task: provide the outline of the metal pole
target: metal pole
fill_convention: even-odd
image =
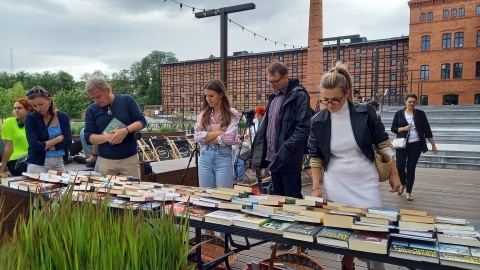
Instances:
[[[228,36],[228,32],[227,21],[228,17],[226,13],[225,13],[223,9],[221,9],[220,14],[220,77],[222,81],[223,81],[226,86],[227,82],[227,64]]]

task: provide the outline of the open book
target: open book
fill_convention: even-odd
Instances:
[[[119,120],[117,118],[113,117],[111,121],[109,123],[105,129],[102,133],[102,134],[106,134],[110,133],[113,130],[117,128],[120,128],[118,129],[125,127],[126,125],[124,124]]]

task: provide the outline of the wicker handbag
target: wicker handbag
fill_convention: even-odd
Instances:
[[[375,157],[375,162],[377,170],[379,174],[379,181],[382,182],[389,180],[391,163],[393,162],[393,158],[391,156],[384,152],[380,150],[374,145],[372,145],[374,151]]]
[[[201,257],[203,264],[217,258],[225,254],[225,240],[221,237],[215,235],[213,231],[208,234],[202,234],[201,239]],[[228,256],[228,261],[230,266],[234,264],[236,260],[235,254],[231,254],[233,255]],[[223,261],[221,264],[217,265],[214,269],[227,269],[225,264]],[[191,247],[196,245],[195,237],[192,237],[189,242]],[[231,250],[233,249],[229,244],[229,249]],[[193,248],[192,253],[196,252]]]
[[[296,248],[296,252],[288,252],[276,254],[280,243],[276,243],[272,251],[270,259],[262,260],[269,263],[269,270],[274,269],[274,263],[280,263],[298,270],[327,270],[324,266],[311,257],[301,252],[301,248],[299,247]]]

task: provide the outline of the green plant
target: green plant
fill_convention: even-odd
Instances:
[[[70,123],[72,135],[80,135],[80,132],[82,128],[84,128],[85,125],[84,122],[72,122]]]
[[[187,219],[183,218],[178,222],[172,213],[166,215],[163,211],[155,212],[134,211],[126,207],[116,211],[107,206],[108,197],[101,204],[92,204],[87,198],[82,202],[73,201],[72,190],[60,197],[44,203],[41,198],[37,198],[37,205],[42,205],[42,209],[36,209],[34,214],[31,206],[29,220],[19,219],[12,238],[8,243],[2,246],[0,256],[0,269],[170,269],[175,270],[192,269],[188,264],[187,259],[189,252],[188,240],[189,232]]]
[[[162,127],[158,130],[161,132],[177,132],[180,130],[174,127]]]

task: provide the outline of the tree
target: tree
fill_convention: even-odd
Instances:
[[[132,64],[130,69],[133,80],[135,95],[137,101],[141,107],[148,104],[162,104],[162,93],[161,70],[161,66],[162,64],[179,62],[178,60],[173,52],[163,52],[155,50],[145,57],[138,61]]]
[[[135,97],[134,85],[132,81],[131,74],[130,76],[129,70],[125,69],[123,69],[118,72],[113,72],[111,81],[109,83],[112,89],[115,93],[127,94],[131,95]]]
[[[22,84],[23,83],[18,82],[16,83],[15,83],[13,87],[8,89],[2,88],[0,88],[0,92],[2,93],[0,96],[0,112],[2,119],[13,116],[13,107],[14,103],[17,98],[26,97],[25,92],[25,90]]]
[[[92,101],[87,95],[85,91],[80,89],[70,91],[62,90],[56,93],[53,97],[55,104],[56,109],[65,112],[73,119],[81,119],[82,113],[88,106]]]

